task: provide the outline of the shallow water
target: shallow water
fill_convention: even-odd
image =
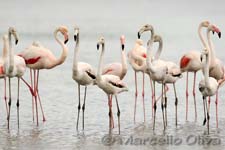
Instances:
[[[191,148],[196,149],[216,149],[224,147],[225,138],[224,135],[225,117],[223,111],[225,105],[224,100],[224,88],[220,88],[219,103],[219,129],[216,128],[215,119],[215,113],[214,96],[212,100],[210,114],[211,114],[210,127],[210,135],[206,134],[207,130],[205,126],[202,126],[203,116],[202,100],[199,92],[197,89],[197,103],[198,117],[196,123],[194,117],[194,111],[193,100],[191,91],[192,83],[190,87],[189,114],[188,119],[190,121],[185,121],[185,73],[182,79],[177,82],[177,91],[179,100],[178,107],[178,127],[175,126],[174,105],[174,98],[172,85],[168,94],[168,127],[164,133],[163,130],[160,104],[158,104],[156,123],[156,129],[153,133],[152,127],[151,104],[150,100],[151,96],[148,78],[146,75],[145,95],[146,117],[146,122],[143,124],[143,115],[141,93],[141,74],[138,74],[139,91],[136,120],[136,124],[133,123],[134,97],[134,74],[130,65],[125,81],[129,87],[129,91],[118,96],[121,110],[121,135],[118,135],[118,130],[116,116],[116,105],[113,101],[113,110],[115,118],[115,129],[113,129],[112,134],[108,136],[108,117],[107,98],[105,94],[95,86],[88,87],[87,102],[85,116],[85,131],[81,130],[81,123],[79,132],[76,131],[77,104],[78,100],[77,93],[77,85],[72,79],[72,73],[73,51],[74,43],[72,39],[73,33],[73,26],[75,23],[80,26],[80,60],[90,63],[97,68],[99,53],[96,49],[96,42],[99,36],[104,35],[106,42],[106,51],[104,59],[105,63],[116,61],[120,61],[120,53],[119,36],[123,33],[126,37],[126,52],[132,48],[137,35],[137,31],[139,27],[146,23],[154,25],[157,33],[163,36],[164,44],[164,50],[161,57],[178,62],[181,55],[191,49],[197,49],[201,50],[202,46],[197,35],[197,29],[199,22],[206,19],[218,25],[223,33],[224,17],[223,0],[216,3],[209,1],[175,1],[165,2],[160,0],[156,1],[142,0],[138,1],[111,1],[107,2],[99,0],[93,2],[83,1],[69,1],[57,3],[54,1],[44,1],[31,2],[27,0],[19,1],[1,1],[1,6],[5,6],[1,9],[0,35],[2,36],[10,25],[17,28],[20,38],[19,44],[14,50],[18,52],[30,44],[33,40],[37,40],[47,47],[49,47],[59,57],[61,50],[54,40],[52,33],[55,27],[59,25],[64,24],[68,26],[70,31],[69,54],[64,64],[51,70],[42,70],[40,76],[40,93],[47,121],[43,123],[41,120],[41,112],[39,118],[40,123],[38,127],[32,120],[32,109],[31,96],[25,85],[21,83],[20,100],[20,129],[17,129],[16,107],[17,83],[16,79],[13,79],[12,93],[13,97],[10,130],[7,130],[7,126],[5,106],[3,99],[0,103],[0,149],[45,149],[97,149],[101,148],[108,149],[147,149],[151,148],[158,149],[165,149],[178,148],[187,149]],[[221,50],[225,47],[222,33],[222,39],[218,40],[218,37],[212,37],[220,60],[225,61],[225,55]],[[29,80],[29,70],[27,70],[24,78]],[[3,81],[2,79],[0,90],[3,98]],[[202,73],[198,72],[197,83],[201,79]],[[149,35],[143,35],[145,41]],[[161,87],[157,86],[157,95]],[[192,75],[189,80],[192,81]]]

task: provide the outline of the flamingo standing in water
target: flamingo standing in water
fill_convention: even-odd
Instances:
[[[107,74],[111,74],[117,76],[118,76],[122,81],[125,76],[127,72],[127,61],[126,54],[124,48],[125,50],[125,37],[123,34],[120,38],[121,48],[121,63],[117,62],[112,63],[108,64],[103,67],[102,75]],[[113,115],[112,117],[112,123],[113,121],[114,122],[113,119]],[[112,99],[111,95],[110,98],[111,99]],[[114,127],[114,123],[113,124],[113,128]]]
[[[152,25],[147,24],[142,27],[141,28],[138,32],[138,39],[135,44],[134,48],[128,53],[128,59],[131,65],[134,70],[135,74],[135,90],[136,88],[135,94],[135,98],[134,115],[134,121],[135,123],[136,115],[136,106],[138,93],[137,86],[137,72],[142,72],[143,76],[142,93],[143,107],[144,119],[144,123],[145,121],[145,112],[144,95],[144,82],[145,84],[144,77],[147,66],[146,63],[146,57],[147,57],[146,53],[146,49],[147,48],[143,47],[143,41],[141,40],[140,39],[141,34],[146,31],[151,31],[151,39],[154,34],[154,30]],[[138,58],[140,56],[144,59],[138,59]],[[152,87],[152,82],[151,85]]]
[[[18,86],[17,104],[16,102],[17,109],[18,127],[19,129],[19,92],[20,80],[24,74],[26,69],[26,65],[24,60],[22,57],[15,55],[14,56],[14,52],[12,48],[11,35],[13,35],[15,39],[15,44],[19,43],[18,42],[18,38],[17,33],[15,28],[11,27],[10,27],[8,31],[8,38],[5,34],[4,38],[6,43],[7,41],[9,48],[9,52],[7,49],[7,54],[5,58],[4,56],[4,70],[5,74],[8,78],[9,82],[9,100],[8,104],[9,106],[9,111],[7,119],[8,121],[8,130],[9,128],[10,117],[11,107],[11,78],[16,77],[18,78]]]
[[[31,79],[33,78],[34,82],[33,89],[35,102],[36,108],[36,112],[37,126],[38,124],[38,117],[37,98],[38,98],[40,105],[41,105],[41,102],[38,89],[39,85],[38,84],[39,74],[39,70],[42,69],[51,69],[57,66],[62,64],[65,60],[67,56],[68,50],[67,46],[65,44],[67,43],[68,39],[68,31],[67,27],[63,26],[59,26],[54,32],[54,36],[56,40],[60,45],[62,47],[63,51],[60,57],[61,58],[56,58],[52,52],[48,49],[42,46],[37,45],[33,44],[20,53],[19,56],[23,57],[26,63],[26,66],[31,69],[33,70],[33,77],[31,73]],[[64,36],[64,42],[63,42],[57,37],[59,32],[60,33]],[[45,121],[45,117],[41,106],[41,108],[43,116],[43,121]]]
[[[79,29],[76,25],[74,29],[75,30],[74,39],[75,43],[76,42],[74,54],[73,69],[73,76],[72,76],[74,80],[78,83],[78,96],[79,100],[78,105],[78,113],[76,129],[78,130],[79,120],[79,116],[81,107],[80,100],[80,85],[84,86],[85,87],[84,98],[84,102],[82,106],[83,118],[83,131],[84,129],[84,116],[85,106],[86,98],[87,86],[91,84],[93,84],[94,80],[96,79],[96,75],[95,71],[91,65],[87,63],[83,62],[78,62],[79,43],[80,39],[79,34]]]
[[[6,36],[7,35],[3,36],[3,49],[2,56],[0,58],[0,79],[4,79],[4,99],[6,108],[7,116],[8,118],[8,107],[6,93],[6,78],[4,70],[4,58],[7,57],[7,49],[9,49],[8,42],[7,43],[8,37]]]
[[[221,60],[217,58],[215,52],[212,41],[211,40],[210,35],[210,31],[215,32],[218,34],[219,38],[221,37],[221,33],[219,29],[219,28],[214,25],[210,25],[207,30],[207,37],[209,49],[209,76],[215,78],[218,82],[220,84],[225,80],[224,71],[224,66]],[[216,102],[215,100],[216,108],[216,125],[218,129],[218,90],[217,88],[216,95]],[[209,99],[209,108],[210,106],[210,97]]]
[[[202,64],[200,60],[200,52],[196,51],[189,51],[188,53],[184,54],[180,60],[180,67],[182,72],[187,72],[186,79],[186,121],[188,118],[188,95],[189,97],[188,90],[188,78],[189,72],[193,72],[194,73],[193,90],[192,94],[193,93],[195,109],[195,121],[197,118],[196,99],[195,95],[196,95],[195,89],[196,81],[196,73],[200,70],[202,69]],[[209,21],[204,21],[202,22],[201,22],[198,28],[198,34],[200,38],[201,42],[202,42],[204,47],[207,47],[207,44],[204,39],[202,35],[202,29],[203,27],[207,28],[210,24]]]
[[[102,71],[103,59],[105,48],[105,42],[104,37],[100,37],[97,44],[97,50],[101,46],[102,49],[99,62],[97,75],[96,80],[96,82],[99,88],[100,88],[106,93],[108,97],[109,113],[109,128],[111,133],[112,123],[112,99],[110,99],[111,94],[112,96],[114,95],[116,99],[117,109],[118,124],[119,132],[120,135],[120,111],[117,96],[120,93],[128,90],[127,88],[120,78],[117,76],[109,74],[102,75]]]

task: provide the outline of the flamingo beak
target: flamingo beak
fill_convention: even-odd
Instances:
[[[99,50],[99,46],[100,47],[98,43],[97,45],[97,50]]]
[[[65,38],[64,44],[65,44],[69,41],[68,36],[67,34],[64,34],[64,38]]]
[[[15,40],[15,45],[19,44],[18,43],[18,39]]]
[[[74,41],[78,40],[77,39],[77,35],[74,35]]]
[[[138,39],[140,39],[141,35],[139,31],[138,34]]]
[[[212,31],[213,34],[216,32]]]
[[[122,50],[124,50],[125,46],[126,45],[122,44]]]
[[[218,35],[219,38],[221,38],[221,32],[219,32]]]

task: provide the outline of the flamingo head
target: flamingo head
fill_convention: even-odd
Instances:
[[[142,26],[140,30],[138,32],[138,39],[140,39],[142,33],[147,31],[151,31],[153,35],[154,30],[153,26],[149,24],[145,24],[147,25]]]
[[[217,33],[219,38],[221,38],[221,33],[220,29],[216,26],[214,25],[210,25],[208,28],[208,30],[212,31],[214,35],[214,31],[215,32]]]
[[[104,38],[105,37],[101,36],[98,41],[97,44],[97,50],[99,50],[100,46],[101,44],[103,48],[103,45],[104,47],[105,42]]]
[[[16,29],[13,27],[9,27],[8,32],[11,36],[11,34],[14,36],[15,40],[15,44],[19,43],[18,42],[18,37]]]
[[[3,38],[3,42],[4,41],[8,40],[8,38],[7,34],[4,34],[2,38]]]
[[[68,28],[65,26],[60,26],[58,29],[58,31],[60,31],[62,35],[63,35],[65,40],[64,39],[64,43],[65,45],[68,41],[69,40],[68,35]]]
[[[154,38],[154,42],[161,42],[162,41],[162,37],[159,35],[154,35],[153,40]]]
[[[122,34],[120,38],[122,50],[124,50],[125,46],[125,36],[123,35]]]
[[[201,24],[199,25],[207,28],[210,24],[210,22],[208,21],[204,21],[200,23]]]
[[[79,27],[75,25],[74,28],[74,41],[77,41],[79,36]]]

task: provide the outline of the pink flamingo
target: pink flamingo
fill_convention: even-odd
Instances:
[[[17,109],[18,127],[19,129],[19,92],[20,80],[24,74],[26,69],[26,65],[24,60],[22,57],[15,55],[14,56],[14,52],[12,48],[11,35],[13,35],[15,39],[15,44],[17,44],[18,40],[16,29],[12,27],[10,27],[8,31],[8,39],[6,35],[4,36],[5,40],[5,42],[7,42],[9,46],[9,50],[6,57],[4,57],[4,71],[6,76],[8,77],[9,81],[9,101],[8,103],[9,107],[9,111],[7,119],[8,121],[8,128],[9,130],[9,126],[11,107],[11,78],[16,77],[18,78],[18,87],[17,104],[16,102]]]
[[[79,29],[76,25],[74,29],[75,30],[74,39],[76,43],[75,48],[74,54],[73,69],[73,78],[78,84],[78,96],[79,100],[78,107],[78,111],[77,124],[76,128],[78,131],[79,117],[81,107],[80,100],[80,85],[86,86],[85,87],[84,102],[82,106],[83,118],[83,131],[84,129],[84,116],[85,106],[86,98],[87,86],[91,84],[93,84],[94,80],[96,79],[96,75],[95,71],[91,65],[87,63],[83,62],[78,62],[79,43],[80,39],[79,34]]]
[[[31,69],[33,70],[33,77],[31,73],[31,79],[33,78],[34,82],[33,89],[35,102],[36,108],[36,112],[37,126],[38,124],[38,117],[37,100],[37,96],[41,107],[41,108],[43,116],[43,121],[45,121],[45,118],[41,103],[41,102],[38,90],[39,85],[38,84],[39,74],[39,70],[42,69],[51,69],[57,66],[62,64],[65,60],[67,56],[68,50],[67,46],[65,44],[67,43],[68,39],[68,31],[67,27],[63,26],[59,26],[54,32],[54,35],[55,39],[60,45],[62,47],[63,51],[60,57],[60,58],[57,59],[52,52],[48,49],[42,46],[37,45],[33,44],[20,53],[19,56],[23,57],[26,63],[26,66]],[[64,42],[60,41],[58,37],[57,36],[59,32],[64,36]]]
[[[188,90],[188,78],[189,72],[193,72],[194,74],[193,89],[193,93],[195,109],[195,121],[197,118],[196,101],[196,96],[195,98],[196,92],[195,88],[196,82],[196,75],[197,71],[199,71],[202,67],[202,65],[200,59],[200,52],[196,51],[189,51],[188,53],[184,54],[180,60],[180,67],[182,72],[187,72],[186,79],[186,121],[188,118],[188,95],[189,97]],[[205,21],[201,22],[198,28],[198,34],[202,43],[205,48],[207,45],[204,39],[203,40],[202,32],[201,32],[203,27],[207,28],[209,25],[210,24],[209,21]]]
[[[120,38],[121,46],[121,63],[117,62],[112,63],[108,64],[103,67],[102,75],[109,74],[117,76],[118,76],[122,81],[125,76],[127,72],[127,61],[125,52],[124,47],[125,49],[125,37],[123,34]],[[114,122],[113,119],[113,115],[112,118],[112,122]],[[110,99],[112,99],[112,96],[110,96]],[[113,124],[112,126],[114,127],[114,123],[111,124]]]
[[[224,66],[221,60],[217,58],[215,52],[213,44],[210,37],[210,31],[215,32],[218,34],[219,38],[221,37],[221,33],[219,29],[219,28],[214,25],[210,25],[207,30],[207,37],[209,49],[209,76],[214,78],[219,82],[217,83],[221,84],[225,78],[224,70]],[[218,129],[218,92],[219,86],[216,92],[216,102],[215,100],[216,108],[216,125]],[[209,99],[209,108],[210,106],[210,97]]]
[[[120,111],[117,96],[120,93],[128,90],[127,88],[120,78],[117,76],[109,74],[102,75],[102,71],[103,59],[105,48],[105,42],[104,37],[100,37],[97,44],[97,50],[101,46],[102,49],[99,62],[98,70],[96,80],[96,82],[99,88],[101,88],[108,96],[109,114],[109,128],[111,133],[112,123],[112,99],[109,98],[111,97],[109,96],[114,95],[116,99],[117,109],[118,125],[119,131],[119,135],[120,133]]]

